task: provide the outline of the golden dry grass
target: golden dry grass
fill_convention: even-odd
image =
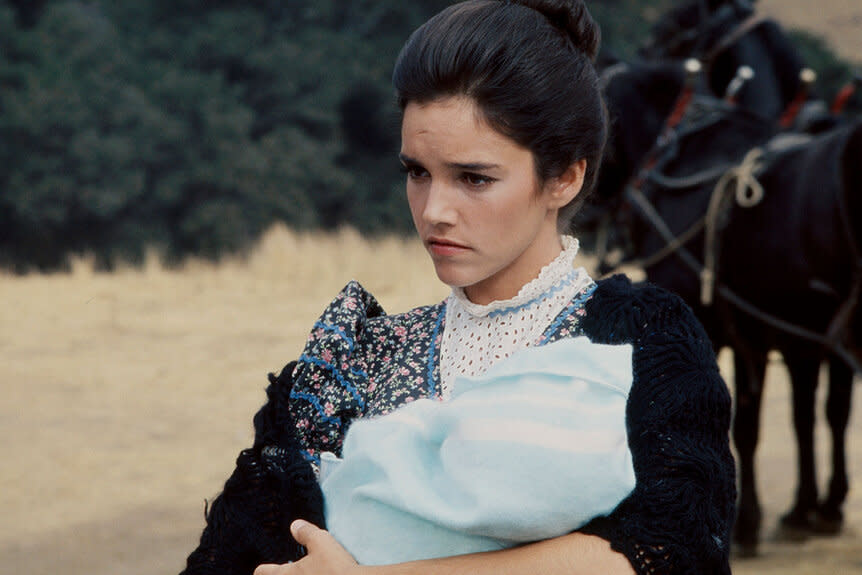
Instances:
[[[784,26],[795,29],[805,30],[825,38],[832,49],[842,57],[857,64],[862,64],[862,4],[857,0],[828,0],[817,2],[810,0],[758,0],[757,7],[762,13],[777,20]]]
[[[83,534],[92,542],[83,549],[68,548],[82,572],[93,573],[92,565],[106,564],[105,572],[178,572],[182,555],[140,556],[151,568],[115,571],[106,567],[117,552],[135,555],[138,550],[132,540],[112,549],[114,525],[126,523],[125,537],[182,537],[186,553],[201,525],[204,498],[215,495],[231,470],[234,457],[251,439],[251,416],[263,400],[267,374],[298,355],[312,322],[332,297],[352,277],[372,289],[387,309],[402,311],[418,303],[439,300],[447,292],[434,277],[421,244],[394,239],[367,242],[350,230],[331,236],[298,235],[276,227],[247,262],[227,261],[218,266],[194,261],[176,272],[163,269],[153,257],[142,270],[124,269],[112,274],[93,273],[89,262],[77,261],[70,275],[0,276],[0,377],[4,398],[0,411],[3,468],[0,472],[0,556],[20,559],[13,570],[4,558],[0,573],[47,572],[63,563],[46,551]]]
[[[87,260],[76,261],[71,274],[14,276],[0,274],[0,436],[4,437],[0,473],[0,573],[127,574],[178,573],[202,529],[204,499],[215,496],[232,469],[235,455],[252,441],[251,417],[263,400],[267,372],[276,370],[299,353],[311,323],[337,291],[352,277],[362,281],[391,313],[443,298],[448,290],[437,281],[421,244],[397,239],[367,240],[348,230],[334,235],[301,235],[275,227],[247,261],[229,260],[217,266],[193,261],[180,270],[166,270],[152,257],[142,269],[123,269],[111,274],[94,273]],[[862,567],[862,429],[856,416],[850,434],[853,493],[848,504],[849,526],[842,537],[793,546],[767,542],[763,560],[736,564],[735,573],[849,573]],[[779,363],[771,368],[760,457],[763,497],[769,526],[792,498],[794,467],[786,380]],[[820,426],[821,456],[829,445]]]

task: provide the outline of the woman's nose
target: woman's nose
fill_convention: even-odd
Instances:
[[[456,190],[452,189],[444,183],[433,182],[429,188],[428,193],[423,211],[423,217],[428,224],[435,225],[450,225],[454,224],[457,218],[457,211],[455,203],[456,197]]]

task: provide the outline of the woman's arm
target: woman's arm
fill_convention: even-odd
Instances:
[[[580,530],[610,541],[612,548],[626,555],[639,575],[674,575],[688,573],[730,574],[730,532],[734,515],[735,491],[735,468],[729,444],[731,401],[728,389],[720,375],[711,342],[690,309],[676,296],[652,286],[633,286],[624,278],[611,278],[602,282],[589,303],[581,324],[591,340],[603,343],[632,342],[635,350],[634,359],[635,378],[629,397],[627,423],[636,476],[636,491],[606,518],[598,518]]]
[[[254,417],[255,437],[254,445],[240,453],[233,473],[227,481],[221,494],[209,505],[205,527],[198,546],[188,557],[186,567],[180,575],[206,575],[214,573],[225,575],[249,575],[261,561],[285,561],[301,556],[299,545],[289,536],[288,527],[292,520],[300,517],[323,522],[323,504],[322,495],[311,467],[302,457],[293,435],[287,405],[295,362],[290,362],[277,377],[271,374],[267,393],[268,401]]]
[[[280,565],[260,565],[253,575],[427,575],[443,573],[454,575],[530,575],[536,573],[552,575],[631,575],[635,573],[625,556],[612,550],[608,542],[596,536],[577,533],[509,549],[383,566],[359,566],[329,533],[303,521],[296,521],[290,527],[295,540],[307,548],[308,555],[295,563]]]

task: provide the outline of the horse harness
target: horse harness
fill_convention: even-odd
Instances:
[[[680,109],[670,115],[659,141],[646,157],[636,177],[625,186],[625,198],[666,244],[651,256],[638,260],[625,260],[627,264],[647,269],[675,253],[687,267],[701,279],[701,302],[705,307],[713,304],[715,293],[744,312],[777,329],[820,345],[837,355],[856,371],[862,372],[862,364],[847,347],[850,324],[862,294],[862,259],[843,197],[839,201],[839,211],[842,228],[855,264],[850,292],[831,319],[825,334],[818,333],[763,311],[718,281],[718,265],[722,230],[726,225],[734,203],[742,208],[753,208],[764,199],[764,191],[758,179],[775,155],[806,145],[812,136],[800,134],[782,134],[769,141],[765,146],[753,148],[746,153],[740,164],[726,163],[689,176],[675,177],[662,174],[661,170],[677,153],[676,143],[682,136],[699,131],[715,123],[722,113],[721,103],[710,98],[699,114],[680,131]],[[674,234],[641,187],[648,181],[663,189],[678,190],[690,189],[715,182],[706,213],[680,234]],[[704,233],[703,264],[684,246],[702,232]],[[682,105],[687,109],[692,100],[681,96]],[[599,263],[606,268],[614,269],[603,258]]]

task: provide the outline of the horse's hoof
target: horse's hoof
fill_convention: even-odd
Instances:
[[[813,513],[803,512],[797,510],[793,510],[781,517],[775,537],[777,541],[794,542],[799,542],[808,539],[814,530],[812,518]]]
[[[813,518],[812,525],[812,531],[817,534],[830,536],[839,534],[843,526],[843,514],[840,510],[824,507],[820,507]]]
[[[800,543],[808,540],[812,534],[812,530],[808,529],[803,529],[798,527],[779,524],[774,537],[775,541],[786,543]]]
[[[843,526],[843,521],[835,521],[819,518],[813,525],[813,532],[819,535],[833,536],[841,533]]]

